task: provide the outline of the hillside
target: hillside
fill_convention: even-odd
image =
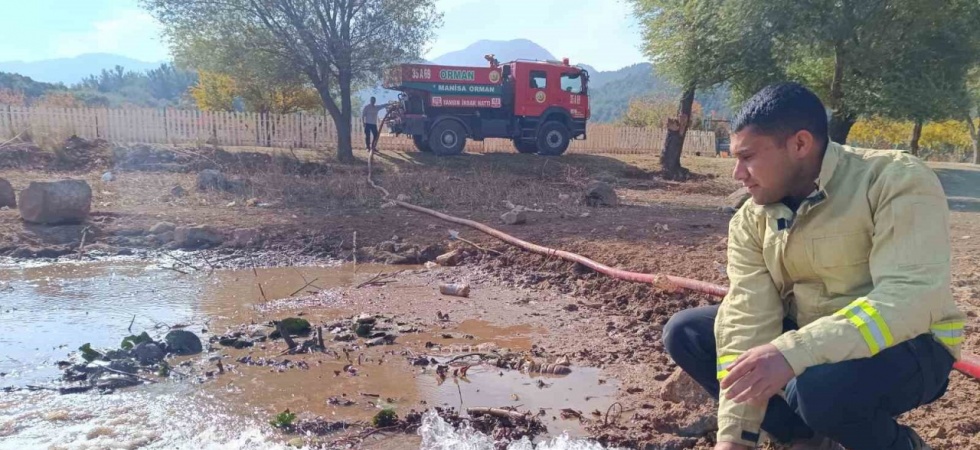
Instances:
[[[461,50],[448,53],[433,59],[432,63],[436,64],[445,65],[484,66],[488,63],[484,57],[488,54],[494,54],[498,61],[503,62],[519,59],[544,60],[556,60],[552,53],[532,41],[524,39],[514,39],[516,40],[502,41],[484,40],[478,41]]]
[[[69,58],[50,59],[31,62],[17,61],[0,62],[0,72],[16,73],[31,78],[36,81],[48,83],[61,83],[67,85],[71,85],[81,82],[84,78],[94,74],[101,73],[103,69],[111,69],[118,65],[130,71],[140,72],[157,68],[162,63],[158,62],[145,62],[119,55],[103,53],[91,53]]]

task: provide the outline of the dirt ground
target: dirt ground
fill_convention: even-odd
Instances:
[[[444,297],[383,301],[367,296],[351,308],[391,314],[414,312],[433,321],[437,309],[455,318],[481,319],[500,327],[520,325],[536,329],[531,341],[551,356],[567,356],[574,364],[598,367],[619,382],[622,412],[614,423],[593,427],[593,436],[601,442],[637,448],[712,448],[711,403],[671,377],[675,367],[662,349],[661,329],[671,315],[683,309],[719,301],[702,294],[668,293],[650,286],[608,279],[560,260],[522,252],[474,230],[387,204],[366,182],[366,154],[358,153],[361,163],[345,165],[308,151],[270,152],[256,164],[217,158],[206,149],[178,149],[184,160],[165,166],[120,166],[118,158],[103,156],[100,164],[58,166],[20,154],[0,160],[0,175],[20,190],[36,179],[85,178],[94,190],[93,213],[88,224],[49,227],[24,224],[15,210],[0,210],[0,254],[23,257],[77,254],[84,234],[82,254],[147,253],[173,248],[148,232],[159,221],[182,226],[209,225],[226,238],[213,252],[247,257],[261,265],[285,265],[327,257],[364,261],[399,256],[391,247],[415,247],[409,262],[418,264],[451,247],[467,250],[462,266],[444,269],[439,276],[447,280],[468,281],[479,295],[446,303]],[[725,241],[730,214],[723,211],[727,195],[738,187],[730,178],[732,159],[692,158],[682,161],[697,176],[680,184],[657,177],[658,158],[645,155],[568,155],[557,159],[507,153],[439,158],[419,153],[379,154],[375,178],[393,194],[406,194],[412,203],[484,223],[528,241],[585,255],[604,264],[638,272],[672,274],[725,285]],[[966,165],[940,164],[935,166],[951,199],[955,297],[968,316],[966,351],[980,352],[977,315],[980,301],[980,169]],[[980,419],[973,412],[980,396],[980,382],[954,372],[948,393],[940,400],[903,416],[937,449],[980,449]],[[213,166],[245,180],[244,187],[233,192],[196,189],[197,169]],[[608,182],[622,201],[616,207],[589,207],[583,200],[583,190],[594,181]],[[512,209],[509,203],[528,208],[526,225],[503,225],[499,215]],[[524,289],[526,297],[502,299],[486,294],[500,284]],[[479,251],[451,237],[451,232],[494,252]],[[100,179],[107,169],[115,178],[107,183]],[[187,193],[181,196],[171,192],[177,184]],[[189,161],[206,162],[189,170]]]

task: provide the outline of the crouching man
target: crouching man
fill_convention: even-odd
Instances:
[[[730,290],[720,305],[686,310],[672,317],[664,329],[665,347],[675,362],[719,401],[716,450],[755,448],[764,432],[795,449],[912,450],[929,448],[915,431],[896,422],[895,417],[943,396],[954,361],[958,358],[965,317],[955,305],[950,288],[951,266],[947,199],[935,173],[922,162],[905,152],[855,149],[829,141],[826,109],[814,94],[796,83],[768,86],[746,102],[734,122],[731,149],[737,160],[733,176],[750,191],[751,199],[731,218],[727,251]]]

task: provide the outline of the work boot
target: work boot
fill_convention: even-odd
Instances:
[[[912,428],[908,428],[909,434],[909,438],[911,446],[911,450],[933,450]]]
[[[826,437],[818,435],[815,436],[807,440],[794,442],[789,449],[793,450],[845,450],[843,446]]]

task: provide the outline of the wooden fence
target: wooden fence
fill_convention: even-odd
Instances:
[[[278,147],[283,148],[331,148],[335,146],[338,132],[329,116],[305,114],[268,114],[165,109],[36,108],[0,105],[0,142],[26,132],[35,139],[42,137],[66,138],[73,135],[88,139],[102,139],[117,143],[197,144],[209,143],[224,146]],[[573,141],[567,153],[606,154],[660,154],[666,132],[662,129],[622,127],[604,124],[595,124],[588,127],[586,140]],[[711,132],[689,131],[685,143],[684,154],[715,155],[715,136]],[[467,142],[466,151],[477,153],[514,151],[511,141],[501,139],[488,139],[482,142]],[[383,132],[378,142],[379,150],[413,150],[414,146],[409,136],[398,136]],[[363,127],[358,123],[353,126],[352,137],[355,148],[364,147]]]

